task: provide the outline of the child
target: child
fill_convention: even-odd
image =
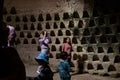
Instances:
[[[48,32],[44,31],[40,34],[39,41],[41,50],[40,54],[36,57],[37,59],[41,53],[42,54],[44,54],[44,55],[49,57],[49,46],[48,45],[50,41],[51,40],[47,38],[47,33]]]
[[[40,58],[35,60],[38,62],[39,66],[38,70],[39,68],[38,72],[39,70],[38,74],[40,74],[33,80],[53,80],[53,73],[48,64],[49,64],[48,60],[45,56],[44,54],[40,54],[39,57]]]
[[[60,77],[60,80],[70,80],[71,78],[71,77],[70,73],[71,69],[70,65],[67,60],[67,52],[62,52],[60,56],[61,58],[60,62],[58,64],[58,69]]]
[[[41,33],[39,39],[39,40],[41,51],[37,57],[34,59],[39,59],[39,56],[41,56],[41,54],[44,55],[44,58],[45,56],[48,61],[49,63],[49,48],[48,43],[49,45],[50,40],[51,39],[47,38],[47,33],[48,32],[44,31],[42,32]],[[37,69],[37,74],[39,72]],[[38,68],[39,70],[39,67]]]

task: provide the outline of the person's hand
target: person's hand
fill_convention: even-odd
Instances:
[[[45,34],[48,32],[44,31],[44,35]]]

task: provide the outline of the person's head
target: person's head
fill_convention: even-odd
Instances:
[[[60,58],[64,60],[68,59],[67,58],[67,54],[68,56],[67,52],[63,52],[60,54]]]
[[[8,37],[9,33],[9,28],[6,27],[6,23],[4,22],[2,22],[0,26],[0,46],[7,46]]]
[[[67,43],[71,45],[71,41],[70,37],[66,37],[64,40],[64,43]]]

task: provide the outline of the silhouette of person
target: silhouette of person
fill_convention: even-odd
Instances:
[[[7,44],[8,42],[9,28],[7,28],[5,23],[3,21],[0,26],[0,80],[26,80],[26,76],[25,67],[21,59],[18,54],[17,50],[16,49],[12,47],[8,47]]]

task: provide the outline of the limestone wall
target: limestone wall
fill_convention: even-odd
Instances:
[[[96,9],[93,4],[93,0],[5,0],[4,9],[4,21],[14,26],[16,30],[16,39],[17,43],[16,47],[22,59],[25,63],[33,64],[37,64],[36,63],[34,59],[39,53],[40,52],[38,40],[39,33],[43,30],[47,30],[50,34],[52,41],[49,45],[51,54],[50,61],[50,65],[54,68],[52,69],[57,70],[57,63],[59,60],[59,55],[61,47],[61,43],[62,44],[65,37],[70,37],[73,43],[75,43],[75,46],[73,47],[72,58],[73,67],[76,72],[88,72],[92,74],[98,74],[105,75],[118,74],[120,70],[120,22],[120,14],[118,13],[110,14],[112,13],[104,13]]]

